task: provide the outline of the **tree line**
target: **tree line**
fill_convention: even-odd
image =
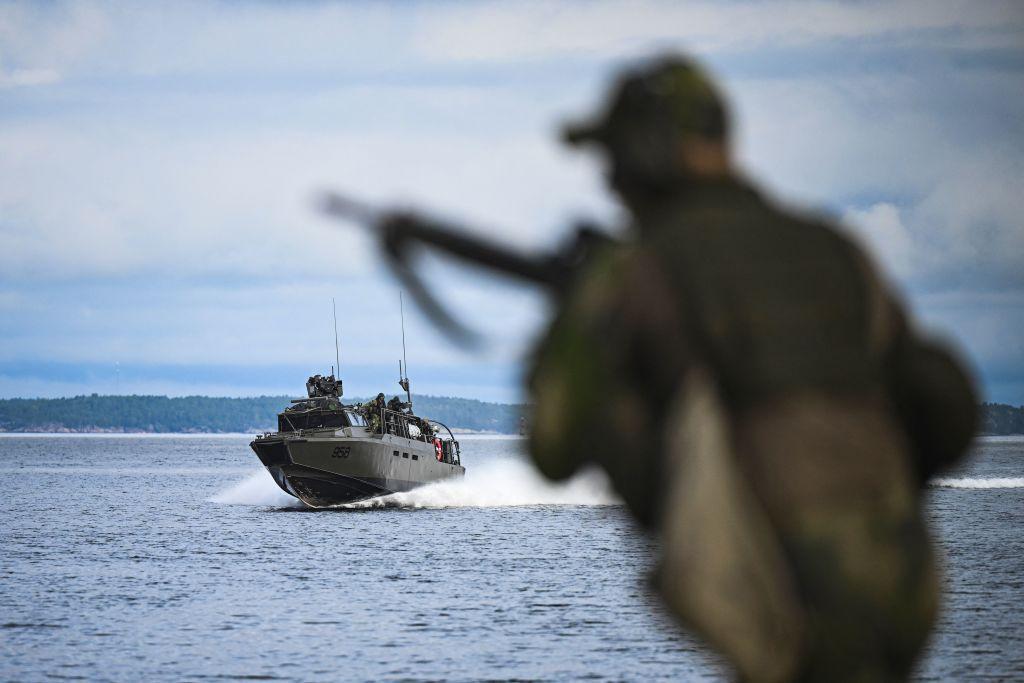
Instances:
[[[275,429],[277,413],[289,404],[289,396],[267,396],[236,398],[195,396],[177,397],[135,395],[125,396],[92,395],[67,398],[45,399],[0,399],[0,432],[60,432],[253,433]],[[491,403],[470,399],[449,397],[417,396],[415,400],[416,414],[446,423],[451,429],[503,433],[517,433],[525,405]],[[995,435],[1024,434],[1024,407],[984,402],[980,407],[979,433]]]
[[[177,397],[136,395],[114,396],[92,394],[67,398],[45,399],[0,399],[0,432],[143,432],[166,433],[254,433],[276,429],[276,415],[289,405],[290,396],[267,396],[236,398],[195,396]],[[415,396],[416,414],[443,422],[453,429],[505,433],[517,433],[523,405],[490,403],[469,399],[447,397]]]
[[[979,433],[997,435],[1024,434],[1024,406],[1015,407],[1010,405],[993,403],[983,403],[980,407],[980,418]]]

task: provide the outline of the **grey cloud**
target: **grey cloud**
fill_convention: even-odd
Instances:
[[[321,272],[335,265],[350,275],[367,274],[372,253],[358,228],[332,224],[313,213],[313,192],[329,186],[380,200],[402,199],[465,215],[467,219],[498,227],[518,242],[548,241],[551,223],[596,196],[592,171],[564,161],[544,136],[503,135],[482,143],[448,132],[442,137],[428,128],[398,133],[283,133],[272,138],[226,135],[193,140],[160,139],[159,133],[121,131],[117,136],[68,127],[30,126],[0,132],[0,174],[15,180],[0,188],[0,230],[6,242],[0,261],[5,277],[52,280],[154,273],[192,277],[208,274],[269,277],[286,281],[310,268]]]
[[[866,237],[867,243],[906,287],[923,292],[967,289],[971,291],[1024,289],[1024,199],[1012,180],[1024,172],[1024,164],[1008,160],[1006,164],[994,163],[973,167],[954,169],[920,200],[902,207],[884,201],[863,209],[849,209],[844,217],[850,228]]]
[[[380,4],[184,3],[169,10],[154,5],[74,3],[0,4],[0,81],[37,82],[35,87],[7,87],[0,108],[0,311],[0,360],[52,356],[95,362],[122,355],[145,363],[172,356],[183,362],[320,358],[315,322],[332,293],[353,301],[351,345],[369,364],[391,354],[369,332],[394,323],[377,312],[393,291],[365,237],[314,216],[308,201],[317,188],[338,187],[373,200],[402,199],[479,225],[523,247],[550,244],[573,214],[582,210],[612,222],[617,210],[604,196],[597,165],[559,151],[550,138],[555,122],[594,106],[610,65],[660,46],[694,49],[721,75],[736,104],[740,158],[754,176],[787,202],[828,208],[845,216],[898,277],[927,324],[953,330],[980,363],[992,386],[1010,386],[1024,364],[1013,336],[1021,324],[1021,199],[1013,184],[1024,169],[1024,106],[1018,65],[1024,22],[1017,3],[944,2],[688,3],[653,2]],[[503,285],[429,263],[429,272],[460,308],[478,311],[485,329],[516,328],[493,357],[511,365],[544,315],[540,302]],[[415,317],[424,360],[453,366],[468,363]],[[290,309],[302,323],[298,335],[286,325],[251,333],[261,320],[288,318]],[[964,296],[963,306],[936,297]]]
[[[0,43],[16,68],[66,70],[78,77],[118,74],[146,75],[273,72],[406,67],[415,62],[438,65],[552,61],[578,57],[601,60],[620,58],[659,47],[683,47],[705,54],[742,50],[802,46],[843,40],[883,40],[913,47],[951,46],[967,49],[1019,48],[1024,18],[1018,3],[961,0],[848,3],[844,2],[675,2],[660,0],[547,3],[497,1],[472,3],[177,3],[170,7],[149,4],[85,2],[9,3],[0,8]]]

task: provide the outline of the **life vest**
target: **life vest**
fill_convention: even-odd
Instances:
[[[443,452],[442,443],[440,438],[434,438],[434,443],[436,458],[439,462],[443,461]]]

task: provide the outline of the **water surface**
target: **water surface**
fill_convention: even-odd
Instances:
[[[0,437],[0,474],[5,485],[0,507],[0,679],[139,680],[254,679],[312,681],[357,680],[719,680],[726,673],[694,640],[680,635],[648,594],[643,579],[653,548],[634,528],[599,476],[586,475],[561,488],[542,483],[522,461],[520,439],[464,439],[463,447],[469,478],[402,495],[383,507],[321,512],[295,508],[258,467],[244,437],[20,437]],[[1024,621],[1019,614],[1024,592],[1024,440],[988,439],[978,443],[976,458],[929,489],[929,514],[946,558],[948,597],[941,627],[921,668],[922,679],[1024,679]]]

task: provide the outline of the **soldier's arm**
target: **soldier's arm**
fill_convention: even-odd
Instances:
[[[617,256],[592,267],[567,302],[537,354],[531,385],[535,399],[530,451],[538,467],[548,478],[567,478],[586,461],[599,465],[608,473],[616,489],[642,523],[653,525],[660,496],[662,435],[659,427],[688,359],[674,300],[656,257],[637,249],[619,248]]]
[[[977,396],[972,383],[962,365],[950,350],[934,341],[923,338],[906,327],[891,349],[888,360],[890,393],[911,441],[917,473],[922,484],[941,470],[953,464],[964,455],[977,428],[978,417]]]
[[[574,474],[592,452],[597,435],[602,432],[605,419],[603,402],[612,389],[600,332],[600,319],[610,304],[610,293],[607,289],[609,264],[598,258],[583,275],[575,288],[565,296],[556,318],[535,352],[529,382],[533,399],[530,440],[530,452],[536,466],[548,478],[562,480]]]
[[[954,352],[934,339],[927,338],[915,329],[897,298],[884,284],[863,257],[868,278],[868,286],[871,291],[871,343],[877,346],[882,355],[888,393],[910,442],[916,472],[922,484],[939,471],[953,464],[964,455],[976,430],[978,418],[977,396],[971,378]]]

